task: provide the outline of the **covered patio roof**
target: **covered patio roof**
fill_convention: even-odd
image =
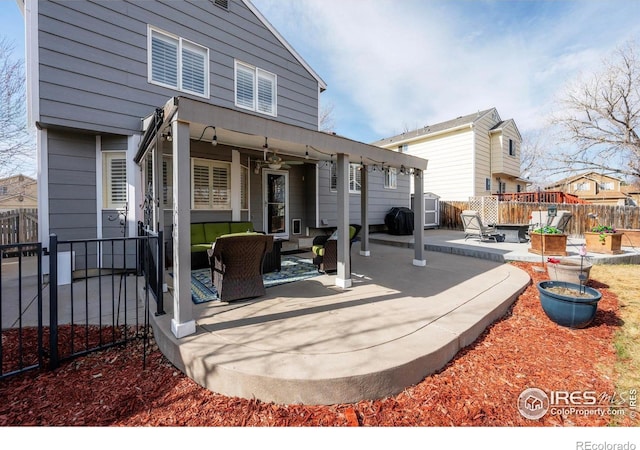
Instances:
[[[336,285],[344,289],[351,287],[349,243],[348,237],[349,217],[349,163],[358,163],[364,166],[377,165],[396,168],[415,177],[415,199],[423,198],[423,174],[427,167],[427,160],[417,157],[359,142],[335,135],[280,122],[275,120],[183,97],[173,97],[161,108],[145,120],[145,132],[134,160],[139,164],[150,151],[154,154],[154,179],[156,184],[155,193],[161,192],[160,180],[161,160],[158,156],[160,135],[168,131],[172,132],[173,176],[173,234],[174,300],[172,330],[177,338],[195,333],[195,323],[191,298],[190,255],[190,144],[192,140],[211,141],[215,133],[218,142],[233,147],[262,151],[267,139],[270,153],[276,150],[279,156],[299,157],[310,161],[332,161],[336,163],[337,185],[337,218],[338,240]],[[424,201],[413,201],[415,252],[413,266],[425,266],[423,234],[424,222]],[[368,182],[367,170],[361,172],[361,255],[369,257]]]

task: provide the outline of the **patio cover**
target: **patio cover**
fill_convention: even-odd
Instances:
[[[177,338],[195,333],[195,322],[193,318],[190,284],[190,165],[190,139],[199,139],[206,127],[215,127],[218,141],[233,147],[261,150],[267,137],[270,146],[278,149],[278,155],[305,158],[311,161],[335,161],[337,165],[338,261],[336,285],[342,288],[350,288],[352,275],[346,270],[349,266],[349,243],[347,238],[349,222],[349,162],[366,165],[381,164],[411,173],[415,178],[415,199],[423,198],[423,174],[427,167],[427,160],[417,157],[355,141],[333,134],[312,130],[243,112],[184,97],[173,97],[145,121],[145,132],[134,161],[139,164],[149,151],[155,156],[159,150],[160,133],[170,126],[173,137],[173,227],[174,283],[172,331]],[[415,253],[413,265],[425,266],[423,234],[424,222],[424,201],[413,201]],[[361,254],[369,256],[368,209],[368,182],[367,171],[363,169],[361,189]],[[160,177],[155,175],[161,173],[161,158],[154,157],[155,198],[161,192]],[[161,215],[157,210],[155,216],[161,221]],[[179,157],[187,151],[186,157]]]

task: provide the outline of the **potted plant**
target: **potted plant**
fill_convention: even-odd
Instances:
[[[587,250],[591,252],[598,253],[617,254],[622,253],[621,246],[623,233],[618,232],[615,227],[602,225],[596,225],[589,231],[584,233]]]
[[[585,267],[584,259],[587,253],[586,246],[582,246],[580,250],[580,271],[577,282],[570,281],[550,280],[542,281],[537,284],[542,308],[545,313],[551,320],[560,325],[572,328],[583,328],[589,325],[595,317],[598,303],[602,296],[599,291],[585,285],[589,276],[582,273]]]
[[[529,252],[543,255],[558,256],[566,256],[567,235],[555,227],[549,226],[545,226],[533,230],[530,234],[530,245]]]

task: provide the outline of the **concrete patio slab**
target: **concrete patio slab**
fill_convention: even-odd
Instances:
[[[178,340],[170,333],[170,314],[152,318],[155,339],[163,353],[177,366],[198,383],[217,393],[278,403],[331,404],[381,398],[398,393],[443,367],[463,347],[470,344],[493,322],[501,317],[531,281],[526,273],[508,264],[447,254],[427,252],[427,267],[413,266],[411,249],[396,246],[372,244],[370,257],[359,256],[359,244],[354,244],[352,251],[352,287],[344,290],[334,286],[334,276],[323,275],[300,282],[268,288],[266,297],[227,304],[212,302],[194,306],[196,317],[196,334]],[[167,310],[171,307],[170,290],[165,299]]]

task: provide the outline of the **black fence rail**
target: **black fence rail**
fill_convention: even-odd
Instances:
[[[14,248],[18,248],[17,256],[9,260],[3,259],[3,247],[0,246],[0,338],[0,379],[36,368],[56,368],[63,361],[125,343],[134,339],[143,338],[145,345],[145,359],[148,340],[150,299],[155,298],[158,304],[156,315],[164,313],[162,305],[163,288],[162,235],[148,232],[143,236],[84,240],[59,240],[55,234],[50,235],[49,253],[43,252],[41,244],[10,244]],[[26,250],[33,251],[34,257],[25,257]]]
[[[23,243],[19,244],[0,245],[0,379],[8,377],[25,371],[43,367],[45,355],[43,319],[42,247],[40,243]],[[26,257],[25,254],[34,254],[34,257]]]

